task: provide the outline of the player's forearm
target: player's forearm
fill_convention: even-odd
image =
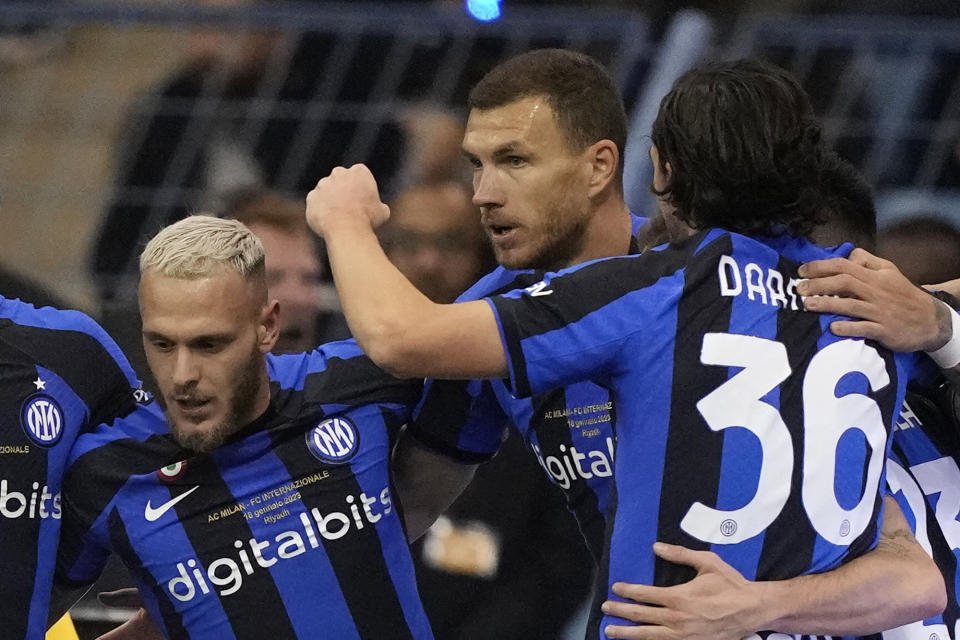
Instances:
[[[945,377],[956,387],[960,382],[960,316],[956,310],[957,298],[951,294],[936,304],[938,327],[938,348],[934,351],[928,353],[940,367]]]
[[[417,332],[437,306],[420,293],[387,259],[369,223],[363,219],[344,218],[323,233],[336,285],[344,314],[355,338],[367,354],[379,365],[397,375],[405,375],[411,362],[403,357],[402,347],[418,345]]]
[[[506,358],[492,310],[486,302],[478,301],[447,305],[433,303],[415,288],[386,258],[369,224],[360,219],[353,220],[345,218],[323,230],[331,266],[345,316],[357,341],[368,356],[384,369],[399,377],[468,378],[504,377],[507,373]]]
[[[459,305],[437,305],[428,300],[388,261],[372,230],[388,218],[390,212],[380,200],[375,181],[366,166],[356,165],[348,169],[336,168],[307,195],[306,217],[309,226],[325,239],[332,270],[345,315],[357,340],[371,358],[383,368],[401,377],[470,378],[504,376],[508,370],[493,311],[485,302],[472,302]]]
[[[755,583],[759,595],[757,611],[767,613],[760,624],[763,629],[773,629],[786,633],[818,635],[864,635],[889,629],[939,614],[946,605],[946,594],[941,573],[914,538],[899,509],[895,507],[892,522],[884,524],[884,531],[876,549],[828,573],[804,576],[779,582]]]

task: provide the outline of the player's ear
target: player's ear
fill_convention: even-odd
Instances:
[[[278,300],[274,299],[265,304],[261,310],[257,328],[258,336],[258,344],[259,350],[263,353],[267,353],[271,351],[275,345],[279,337],[279,320],[280,306]]]
[[[604,139],[597,142],[586,149],[586,157],[590,170],[589,188],[588,195],[592,197],[606,189],[617,178],[620,159],[619,149],[613,141]]]

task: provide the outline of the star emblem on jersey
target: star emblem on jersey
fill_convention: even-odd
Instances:
[[[183,493],[154,508],[150,499],[145,508],[144,517],[149,522],[153,522],[157,520],[178,503],[183,500],[200,487],[197,485]]]
[[[45,390],[46,381],[42,380],[38,375],[38,377],[33,383],[36,387],[36,391]]]
[[[345,464],[357,453],[359,440],[357,427],[349,420],[342,417],[325,419],[306,433],[306,443],[309,450],[320,461],[331,464]]]
[[[64,421],[63,411],[57,402],[50,396],[41,393],[29,396],[22,406],[20,417],[22,426],[26,434],[33,442],[42,447],[53,447],[60,439],[63,431]]]

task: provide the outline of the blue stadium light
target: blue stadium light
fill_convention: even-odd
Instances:
[[[466,0],[466,8],[472,17],[480,21],[487,22],[495,20],[502,16],[500,8],[501,0]]]

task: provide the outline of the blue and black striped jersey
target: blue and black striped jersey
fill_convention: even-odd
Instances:
[[[3,577],[3,596],[0,601],[4,638],[44,638],[61,516],[61,484],[71,446],[82,431],[134,410],[139,381],[119,348],[95,322],[81,312],[41,308],[0,296],[0,453],[0,573]]]
[[[875,545],[882,502],[880,492],[889,433],[902,401],[912,356],[896,355],[870,342],[837,338],[828,329],[834,317],[806,312],[795,289],[799,263],[849,253],[850,244],[829,251],[787,235],[762,241],[715,229],[702,231],[682,242],[640,255],[613,258],[577,267],[528,289],[488,299],[500,324],[513,389],[520,397],[588,379],[613,390],[618,424],[615,467],[614,520],[601,581],[672,585],[692,578],[691,570],[656,559],[650,547],[656,540],[714,551],[749,579],[774,580],[829,569]],[[599,634],[596,618],[591,633]]]
[[[960,607],[957,600],[958,561],[960,557],[960,466],[957,461],[960,451],[945,438],[936,438],[938,431],[955,431],[957,426],[951,423],[932,398],[925,394],[908,393],[899,419],[894,429],[892,453],[887,463],[887,481],[889,490],[898,502],[913,530],[917,541],[934,560],[943,575],[947,593],[947,606],[941,615],[883,633],[884,640],[928,640],[935,636],[943,640],[960,638]]]
[[[110,428],[79,439],[64,485],[64,537],[57,569],[57,580],[68,585],[88,584],[97,577],[110,551],[117,553],[136,579],[147,608],[169,638],[371,639],[432,637],[416,588],[414,571],[387,467],[392,441],[421,392],[421,382],[397,380],[375,367],[353,342],[331,343],[309,354],[268,356],[272,400],[266,413],[208,454],[195,455],[179,447],[167,432],[162,411],[156,406],[142,408]]]
[[[502,381],[431,381],[426,382],[423,398],[415,413],[409,432],[421,443],[443,454],[465,462],[482,462],[490,459],[499,450],[506,424],[514,424],[550,480],[563,490],[569,508],[576,518],[588,548],[597,564],[601,561],[613,468],[616,412],[611,391],[588,380],[528,398],[516,398]],[[532,286],[542,280],[545,272],[532,270],[514,271],[499,267],[479,281],[458,298],[458,302],[474,300]],[[639,253],[635,235],[648,219],[632,214],[630,254]]]

